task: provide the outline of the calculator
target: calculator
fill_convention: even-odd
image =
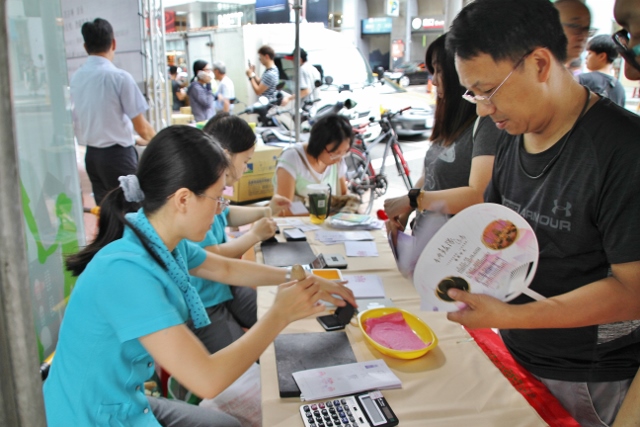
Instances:
[[[356,394],[322,402],[300,405],[300,413],[305,427],[331,427],[335,426],[346,427],[394,427],[400,423],[380,391],[375,391]]]

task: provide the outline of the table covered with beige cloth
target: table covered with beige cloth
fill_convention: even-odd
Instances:
[[[366,343],[354,319],[345,329],[358,362],[382,358],[402,382],[402,389],[384,390],[383,394],[400,421],[400,426],[437,426],[446,427],[481,426],[530,427],[547,425],[538,414],[500,372],[460,325],[447,320],[444,313],[420,311],[420,299],[410,280],[400,276],[383,230],[373,230],[379,257],[347,257],[348,267],[343,274],[375,274],[380,276],[384,285],[386,297],[391,299],[396,306],[417,315],[433,329],[439,340],[438,346],[420,358],[412,360],[402,360],[383,355]],[[302,404],[299,398],[280,398],[279,393],[274,348],[272,343],[260,358],[262,390],[263,427],[280,427],[303,426],[298,407]],[[322,327],[313,317],[291,323],[282,333],[323,332]],[[345,255],[344,244],[326,246],[314,240],[315,232],[306,232],[310,244],[315,253],[336,254]],[[275,287],[260,287],[258,293],[258,315],[262,315],[272,304],[275,294]],[[257,256],[258,262],[262,259],[259,250]]]

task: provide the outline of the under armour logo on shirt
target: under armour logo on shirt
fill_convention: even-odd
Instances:
[[[557,200],[558,199],[554,200],[554,208],[552,208],[553,215],[557,215],[559,210],[560,211],[564,211],[565,215],[565,217],[571,217],[571,210],[572,206],[570,202],[567,202],[565,206],[564,207],[559,205]]]

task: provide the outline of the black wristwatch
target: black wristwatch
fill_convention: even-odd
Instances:
[[[418,207],[418,198],[420,195],[422,190],[420,189],[413,189],[409,190],[408,195],[410,205],[413,209],[417,209]]]

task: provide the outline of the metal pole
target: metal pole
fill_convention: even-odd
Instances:
[[[34,325],[26,255],[25,236],[21,206],[20,183],[17,166],[18,160],[13,119],[13,101],[11,87],[9,57],[9,42],[7,32],[7,5],[5,0],[0,0],[0,195],[0,425],[16,427],[38,427],[46,425],[42,392],[42,381],[38,370],[39,364]],[[51,16],[42,19],[53,19]]]
[[[411,4],[412,0],[406,0],[405,26],[405,63],[411,62],[411,46],[412,42],[411,9]]]
[[[301,105],[300,92],[300,47],[299,34],[300,20],[301,0],[296,0],[294,5],[295,15],[295,26],[294,71],[294,76],[295,100],[294,104],[295,112],[294,120],[295,132],[295,141],[298,142],[301,140],[300,133],[300,109]]]
[[[160,67],[162,69],[161,74],[165,77],[164,84],[163,111],[163,116],[164,122],[162,126],[163,128],[167,126],[171,125],[172,104],[173,100],[172,97],[171,84],[168,78],[166,79],[167,68],[166,59],[166,27],[163,0],[159,0],[159,7],[161,15],[161,39],[159,48],[160,48],[160,63],[165,65]]]

